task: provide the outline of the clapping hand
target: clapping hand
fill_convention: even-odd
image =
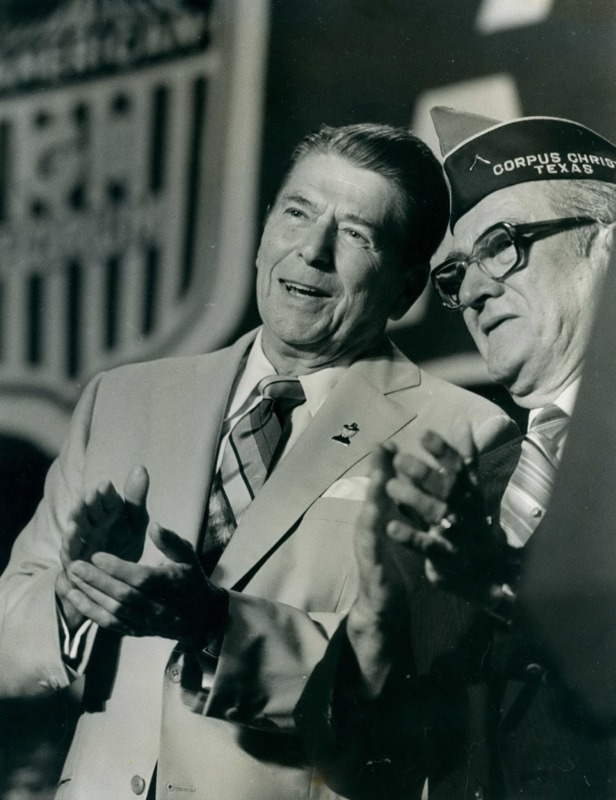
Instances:
[[[406,547],[395,542],[386,532],[388,525],[399,517],[397,508],[386,491],[387,483],[394,478],[395,472],[392,462],[396,451],[392,444],[376,448],[371,457],[369,473],[370,481],[367,498],[363,504],[356,528],[355,547],[359,575],[358,594],[347,619],[347,632],[358,661],[366,692],[372,696],[379,693],[386,679],[400,644],[408,641],[406,634],[409,630],[407,591],[421,570],[421,564]]]
[[[74,562],[90,562],[95,553],[108,552],[126,560],[135,562],[142,556],[148,519],[146,501],[149,485],[149,476],[144,466],[137,466],[129,473],[124,488],[124,498],[121,497],[111,482],[107,480],[80,498],[73,509],[61,540],[60,557],[63,568],[56,580],[55,589],[69,627],[73,629],[79,626],[85,619],[68,597],[73,585],[68,573]]]
[[[424,460],[409,454],[396,453],[392,461],[394,475],[386,487],[388,498],[398,508],[398,518],[388,521],[386,532],[391,540],[410,548],[425,557],[425,572],[430,581],[475,602],[486,604],[493,593],[495,585],[502,583],[507,547],[504,534],[486,515],[477,472],[477,455],[469,429],[459,431],[459,449],[455,449],[436,433],[428,431],[421,440],[428,457]]]
[[[195,551],[190,542],[152,522],[148,528],[148,535],[163,557],[157,566],[131,563],[109,552],[96,552],[90,562],[76,561],[69,568],[68,573],[72,586],[67,597],[80,613],[102,627],[129,636],[156,636],[178,641],[187,647],[207,650],[214,655],[219,654],[227,613],[227,593],[212,583],[203,571]]]
[[[62,570],[56,581],[56,592],[71,631],[87,620],[124,635],[141,636],[159,636],[181,642],[187,646],[202,648],[215,652],[220,648],[227,614],[227,593],[207,579],[192,545],[175,534],[150,521],[146,508],[149,478],[144,466],[132,470],[125,482],[123,499],[110,482],[103,483],[83,497],[76,505],[62,540],[61,551]],[[143,552],[146,533],[161,553],[161,561],[156,567],[137,563]]]

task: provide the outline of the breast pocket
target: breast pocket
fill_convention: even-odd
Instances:
[[[266,562],[246,588],[246,592],[270,598],[312,612],[330,612],[345,611],[354,598],[357,585],[357,572],[354,553],[354,539],[355,527],[362,505],[361,501],[327,497],[318,499],[307,511],[293,530]]]

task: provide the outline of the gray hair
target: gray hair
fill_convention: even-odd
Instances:
[[[590,180],[546,181],[544,188],[548,201],[555,212],[564,216],[586,216],[591,217],[604,224],[610,224],[616,220],[616,185],[600,181]],[[577,244],[579,255],[584,256],[588,255],[592,242],[598,231],[596,226],[571,231],[570,235]]]

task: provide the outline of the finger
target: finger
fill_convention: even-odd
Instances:
[[[406,545],[416,552],[427,558],[435,560],[452,559],[456,552],[451,542],[435,534],[433,530],[426,532],[420,531],[402,522],[393,521],[388,524],[386,531],[387,536],[397,543]]]
[[[143,588],[152,577],[154,570],[150,567],[128,561],[110,553],[104,552],[97,552],[92,557],[92,564],[110,576],[134,588],[142,590]]]
[[[83,535],[87,535],[90,526],[87,515],[87,505],[85,498],[81,497],[77,502],[69,514],[69,522],[73,523],[83,531]]]
[[[467,470],[469,478],[473,484],[478,485],[478,450],[471,424],[465,416],[458,416],[455,420],[452,429],[452,438]]]
[[[73,588],[67,593],[67,599],[77,611],[78,613],[87,618],[102,628],[113,630],[124,635],[138,635],[131,627],[101,606],[100,606],[80,590],[81,589]]]
[[[143,610],[139,610],[127,603],[121,601],[97,587],[85,581],[73,574],[71,579],[72,587],[79,591],[93,603],[100,608],[105,610],[108,614],[116,619],[128,624],[133,628],[138,627],[144,616]]]
[[[386,488],[388,496],[396,505],[401,515],[408,518],[413,525],[422,529],[427,529],[430,525],[435,524],[446,514],[447,506],[443,501],[427,493],[405,476],[394,478],[387,482]]]
[[[421,531],[405,522],[393,520],[388,523],[386,530],[386,536],[395,542],[407,546],[424,557],[426,549],[430,537],[428,533]]]
[[[130,526],[134,533],[144,536],[148,523],[149,519],[146,507],[146,503],[149,486],[149,475],[146,469],[143,465],[138,465],[132,469],[127,477],[124,488],[125,509],[127,518]]]
[[[113,485],[110,481],[105,481],[100,484],[95,489],[88,491],[84,497],[84,509],[88,523],[91,527],[109,526],[119,514],[122,509],[122,500],[117,493]]]
[[[442,465],[435,469],[424,461],[410,454],[398,454],[393,461],[396,472],[396,477],[409,479],[427,493],[441,500],[446,500],[456,479],[457,473],[446,469]]]
[[[111,481],[106,481],[98,485],[97,489],[100,500],[100,504],[102,511],[105,516],[114,515],[122,509],[122,499]]]
[[[384,488],[388,479],[394,476],[393,460],[396,452],[395,444],[387,442],[387,446],[379,446],[371,454],[368,466],[368,473],[370,480],[368,488],[367,497],[372,500],[379,501],[384,493]]]
[[[126,614],[138,612],[143,612],[147,604],[146,600],[137,589],[113,576],[102,569],[90,563],[76,561],[67,571],[69,578],[74,585],[98,604],[106,608],[109,612],[119,616],[122,612]]]
[[[476,457],[477,452],[477,448],[471,424],[466,416],[457,414],[452,427],[451,439],[465,463],[467,463]]]
[[[356,542],[357,552],[360,563],[368,566],[380,561],[380,553],[382,544],[381,539],[387,523],[388,518],[383,512],[382,504],[368,500],[363,504],[358,518]]]
[[[380,537],[382,537],[386,523],[397,511],[385,490],[386,483],[394,474],[392,462],[397,448],[392,444],[388,446],[380,446],[371,454],[368,471],[370,477],[367,493],[366,500],[362,505],[357,526],[358,534],[356,538],[359,551],[358,555],[372,561],[378,558]]]
[[[61,555],[63,563],[82,557],[89,551],[93,551],[101,544],[99,540],[108,527],[118,516],[122,507],[122,502],[110,481],[105,481],[96,488],[88,491],[79,499],[69,515],[69,519],[62,542]]]
[[[436,585],[440,585],[445,583],[445,576],[441,573],[437,567],[430,559],[426,559],[425,564],[425,574],[428,579],[432,584]]]
[[[369,481],[366,499],[362,505],[357,524],[355,543],[355,548],[360,571],[368,570],[369,575],[373,567],[381,562],[383,557],[383,548],[386,543],[384,539],[384,532],[387,522],[397,515],[397,509],[387,494],[385,488],[387,483],[394,475],[393,460],[397,452],[397,446],[392,442],[388,442],[376,448],[371,454],[368,467]]]
[[[60,556],[62,563],[64,566],[80,557],[86,539],[82,534],[82,528],[76,521],[70,521],[67,525],[62,537]]]
[[[460,471],[464,462],[464,458],[458,450],[450,445],[444,438],[434,431],[428,430],[422,436],[421,443],[428,453],[434,457],[442,468],[448,472],[456,473]]]
[[[172,562],[182,564],[194,564],[197,559],[194,549],[190,543],[176,534],[164,528],[157,523],[152,523],[148,528],[148,535],[158,549]]]
[[[100,498],[97,489],[90,489],[84,494],[83,501],[83,510],[89,526],[96,525],[102,517],[102,508]]]

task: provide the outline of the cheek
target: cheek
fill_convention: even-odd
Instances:
[[[258,251],[257,258],[257,266],[261,269],[268,269],[286,252],[291,248],[288,233],[271,223],[264,228]]]
[[[382,299],[392,293],[395,278],[388,266],[370,254],[360,252],[347,254],[343,257],[337,256],[336,270],[345,292],[349,297],[362,298]]]
[[[477,345],[479,345],[480,334],[478,326],[477,314],[471,309],[466,309],[463,313],[463,318],[467,328]]]
[[[276,265],[283,257],[280,247],[264,236],[259,247],[256,260],[257,281],[265,285],[271,280],[272,271]]]

